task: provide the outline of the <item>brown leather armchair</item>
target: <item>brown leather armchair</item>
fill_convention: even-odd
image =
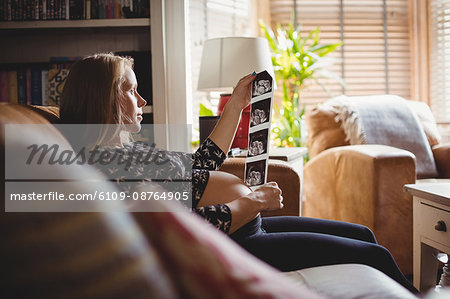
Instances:
[[[413,224],[412,217],[412,197],[403,191],[404,184],[416,183],[416,162],[415,157],[411,152],[386,145],[371,144],[359,145],[350,145],[340,123],[335,121],[336,113],[326,108],[317,107],[306,115],[310,160],[304,167],[304,191],[302,215],[305,216],[359,223],[367,226],[373,230],[379,243],[390,250],[405,275],[412,273],[412,230]],[[437,144],[429,139],[440,178],[450,178],[450,144]]]

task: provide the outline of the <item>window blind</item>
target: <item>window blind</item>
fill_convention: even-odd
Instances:
[[[430,61],[429,65],[430,83],[430,105],[437,122],[447,126],[447,133],[450,132],[450,103],[450,0],[431,0],[429,4],[429,53]]]
[[[190,0],[189,5],[190,46],[192,94],[193,104],[193,140],[198,139],[194,135],[198,126],[199,108],[201,102],[207,105],[212,101],[212,109],[216,108],[219,95],[212,95],[209,93],[197,91],[198,78],[200,69],[201,58],[204,41],[211,38],[238,36],[250,36],[250,0]]]
[[[330,90],[333,97],[340,94],[353,95],[366,95],[392,93],[409,99],[411,94],[410,89],[411,80],[409,34],[409,13],[408,0],[271,0],[271,20],[273,28],[276,24],[287,25],[294,15],[297,24],[301,26],[302,36],[319,26],[321,30],[321,38],[323,43],[334,43],[344,40],[344,45],[335,52],[330,54],[336,61],[330,69],[345,80],[346,88],[333,81],[322,81]],[[311,82],[301,93],[301,101],[311,107],[331,97],[317,84]]]

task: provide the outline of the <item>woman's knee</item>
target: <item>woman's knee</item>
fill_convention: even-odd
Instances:
[[[359,224],[355,224],[359,232],[360,236],[360,240],[376,244],[378,244],[375,236],[371,229],[366,226]]]
[[[377,241],[375,236],[371,229],[365,226],[364,225],[364,230],[367,237],[370,243],[371,242],[377,244]]]
[[[378,244],[374,244],[370,246],[369,247],[369,251],[367,255],[368,256],[369,256],[381,264],[386,263],[390,264],[395,260],[389,251],[389,250],[382,246]]]

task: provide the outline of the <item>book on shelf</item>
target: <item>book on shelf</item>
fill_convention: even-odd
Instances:
[[[31,70],[30,68],[26,68],[26,102],[27,104],[31,104]]]
[[[83,19],[84,12],[85,8],[85,1],[69,0],[69,18],[73,20],[78,20]]]
[[[8,94],[8,72],[5,70],[0,70],[0,102],[7,102],[9,101]]]
[[[10,64],[0,65],[0,101],[20,104],[43,105],[59,105],[63,87],[70,67],[74,60],[69,57],[64,57],[57,61],[55,60],[46,63]]]
[[[48,105],[55,106],[59,106],[63,88],[64,88],[65,80],[69,72],[69,68],[54,67],[48,70]]]
[[[42,69],[41,74],[41,87],[42,97],[41,102],[42,100],[42,105],[47,106],[49,105],[48,96],[49,92],[48,94],[48,69]]]
[[[16,70],[17,74],[17,100],[18,104],[27,104],[27,100],[26,96],[27,92],[26,77],[26,71],[24,68],[20,68]]]
[[[31,67],[30,71],[31,75],[31,84],[30,88],[31,98],[31,104],[34,105],[41,105],[43,104],[42,97],[43,97],[42,90],[42,67],[36,66],[32,67]]]
[[[89,14],[89,19],[93,19],[96,18],[101,19],[100,15],[99,14],[99,1],[97,0],[90,0],[90,2],[87,2],[87,17]],[[85,18],[88,19],[88,17]]]
[[[47,86],[46,90],[47,94],[45,99],[46,101],[46,105],[55,106],[59,106],[61,97],[65,82],[65,80],[69,72],[70,68],[73,63],[79,59],[79,57],[54,57],[50,59],[50,66],[47,70],[47,72],[45,75],[47,78]]]
[[[129,18],[149,18],[149,0],[2,0],[0,3],[0,21],[19,21],[42,20],[65,20],[106,19]]]
[[[85,19],[87,19],[87,20],[91,19],[91,10],[92,12],[91,4],[91,0],[86,0],[85,7]]]
[[[8,98],[10,103],[14,103],[17,104],[18,102],[18,97],[17,93],[18,89],[17,82],[17,71],[15,70],[9,70],[8,73]]]

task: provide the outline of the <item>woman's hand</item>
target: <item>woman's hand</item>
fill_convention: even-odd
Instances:
[[[251,98],[251,91],[252,83],[255,77],[254,75],[247,75],[240,80],[235,88],[231,97],[225,106],[224,110],[218,122],[209,137],[224,153],[228,153],[229,150],[235,135],[236,130],[239,123],[242,110],[250,104]]]
[[[252,83],[255,77],[256,76],[252,74],[250,74],[242,78],[241,78],[234,89],[230,99],[227,104],[228,105],[234,108],[240,112],[250,104],[251,98]]]
[[[269,182],[259,187],[252,192],[247,195],[248,198],[256,203],[260,206],[260,211],[264,211],[277,210],[283,208],[283,202],[282,204],[283,199],[281,190],[278,186],[276,182]]]
[[[232,220],[229,233],[232,233],[253,219],[262,211],[267,211],[281,209],[283,206],[283,199],[281,190],[275,182],[269,182],[259,187],[254,191],[248,194],[238,198],[228,203],[227,204],[231,211],[232,215]]]

